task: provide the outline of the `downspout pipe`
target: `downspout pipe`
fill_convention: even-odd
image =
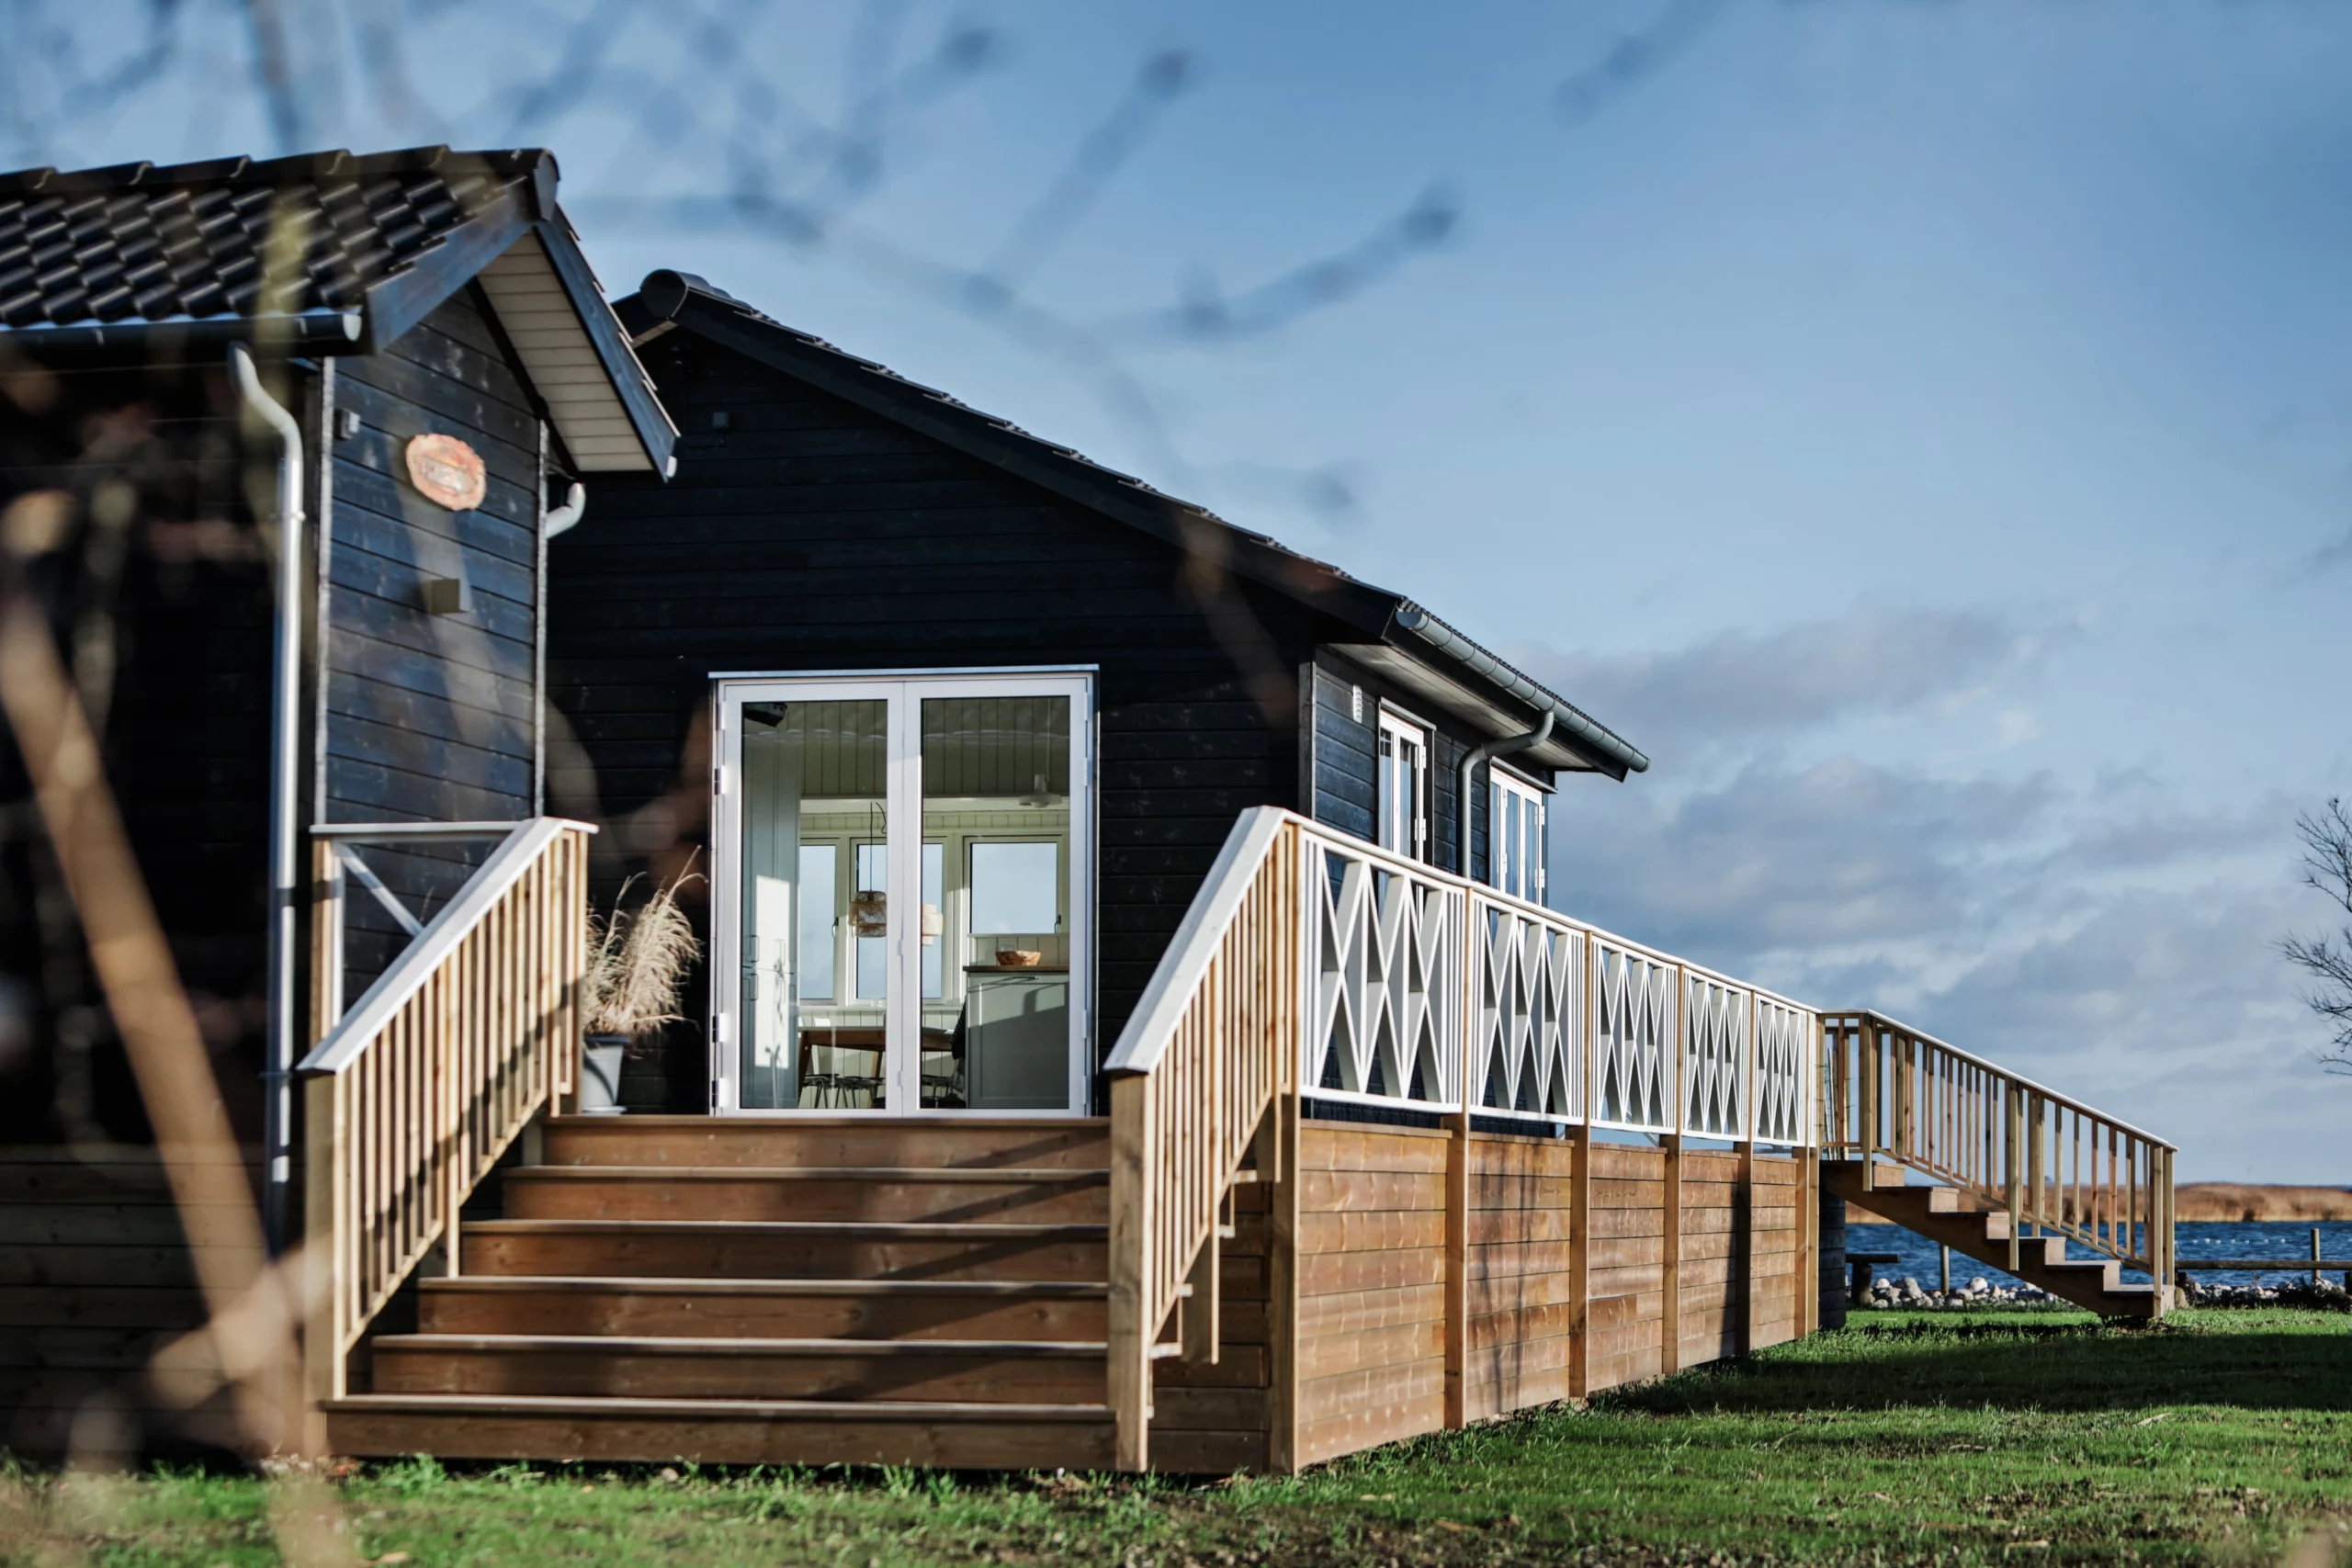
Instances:
[[[1486,743],[1466,753],[1460,766],[1457,795],[1458,818],[1456,874],[1466,879],[1471,875],[1470,838],[1473,780],[1476,768],[1496,758],[1533,749],[1550,739],[1556,715],[1546,709],[1535,729],[1517,737]]]
[[[275,521],[277,534],[270,810],[270,908],[267,947],[264,1086],[264,1218],[266,1241],[273,1254],[282,1254],[288,1243],[288,1200],[291,1172],[291,1077],[296,1007],[294,959],[298,936],[299,794],[303,529],[303,436],[299,422],[262,385],[249,346],[239,342],[229,348],[229,366],[247,412],[266,425],[278,441]]]
[[[577,481],[571,483],[564,505],[548,510],[546,514],[544,536],[552,538],[577,525],[584,514],[585,498],[584,486]]]

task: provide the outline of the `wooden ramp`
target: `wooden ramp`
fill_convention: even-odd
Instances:
[[[2013,1256],[2010,1213],[1988,1200],[1941,1185],[1904,1185],[1901,1170],[1880,1167],[1866,1184],[1864,1161],[1824,1161],[1821,1173],[1825,1190],[1989,1266],[2004,1269],[2063,1300],[2112,1318],[2152,1319],[2162,1314],[2154,1284],[2120,1282],[2120,1262],[2114,1258],[2071,1258],[2064,1236],[2018,1235]]]
[[[416,1333],[376,1333],[362,1345],[353,1392],[327,1405],[330,1447],[359,1456],[424,1452],[450,1458],[1108,1468],[1114,1456],[1104,1383],[1109,1136],[1102,1120],[832,1118],[783,1122],[631,1116],[552,1118],[541,1163],[504,1176],[504,1217],[462,1226],[459,1275],[421,1283]]]

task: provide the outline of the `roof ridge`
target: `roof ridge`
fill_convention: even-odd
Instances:
[[[168,164],[141,161],[71,170],[43,166],[0,173],[0,196],[86,194],[99,191],[220,184],[280,185],[322,180],[352,180],[395,173],[442,170],[474,163],[511,175],[554,155],[545,148],[455,150],[447,144],[429,144],[356,154],[347,149],[325,149],[266,159],[240,155]]]

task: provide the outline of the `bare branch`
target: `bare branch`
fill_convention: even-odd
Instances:
[[[1623,35],[1597,62],[1566,79],[1553,91],[1555,111],[1569,125],[1582,125],[1687,51],[1698,40],[1724,10],[1722,0],[1672,0],[1648,28]]]
[[[1080,141],[1067,164],[1035,204],[1018,220],[993,258],[978,269],[974,283],[984,292],[976,298],[986,305],[1011,294],[1090,209],[1122,165],[1146,140],[1165,107],[1186,89],[1193,73],[1190,56],[1182,51],[1167,51],[1148,58],[1110,115]]]
[[[2312,1011],[2331,1025],[2330,1045],[2318,1055],[2329,1071],[2352,1075],[2352,925],[2329,937],[2287,935],[2275,945],[2281,955],[2304,972],[2312,983],[2303,998]],[[2299,816],[2296,829],[2304,848],[2302,881],[2352,916],[2352,814],[2340,797],[2332,797],[2321,811]]]
[[[1303,265],[1237,295],[1223,295],[1205,278],[1195,285],[1180,305],[1105,324],[1104,334],[1117,341],[1226,343],[1269,333],[1316,310],[1342,301],[1399,270],[1414,254],[1435,248],[1453,233],[1460,220],[1459,202],[1447,186],[1436,184],[1422,192],[1404,212],[1387,220],[1356,244],[1335,254]]]

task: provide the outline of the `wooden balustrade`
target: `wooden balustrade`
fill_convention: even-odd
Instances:
[[[1862,1161],[1865,1187],[1872,1180],[1871,1164],[1882,1156],[2005,1208],[2010,1218],[2012,1264],[2027,1232],[2063,1236],[2149,1272],[2161,1290],[2173,1277],[2173,1145],[2072,1099],[1872,1011],[1824,1015],[1823,1025],[1828,1071],[1825,1156]]]
[[[1300,999],[1300,857],[1298,824],[1281,810],[1264,807],[1242,816],[1109,1061],[1113,1142],[1109,1319],[1109,1397],[1116,1422],[1116,1462],[1131,1472],[1147,1467],[1151,1362],[1164,1326],[1189,1292],[1182,1348],[1191,1359],[1216,1359],[1217,1247],[1224,1201],[1254,1143],[1265,1151],[1257,1174],[1273,1180],[1278,1139],[1260,1137],[1278,1097],[1294,1091]]]
[[[1466,1138],[1472,1115],[1521,1122],[1532,1134],[1577,1124],[1803,1147],[1814,1139],[1815,1015],[1799,1005],[1272,807],[1260,807],[1238,821],[1108,1063],[1113,1131],[1109,1391],[1122,1469],[1146,1468],[1154,1357],[1216,1358],[1219,1213],[1257,1139],[1259,1179],[1281,1179],[1281,1108],[1299,1096],[1443,1115]],[[1182,1322],[1177,1342],[1160,1343],[1172,1318]]]
[[[552,818],[515,825],[483,865],[345,1016],[339,1013],[341,848],[328,836],[318,840],[314,954],[321,1041],[297,1070],[306,1080],[306,1236],[329,1258],[329,1288],[319,1293],[305,1336],[312,1402],[342,1396],[349,1351],[401,1283],[438,1246],[449,1273],[459,1269],[458,1214],[469,1193],[535,1115],[571,1093],[578,1053],[580,983],[584,961],[588,826]]]

